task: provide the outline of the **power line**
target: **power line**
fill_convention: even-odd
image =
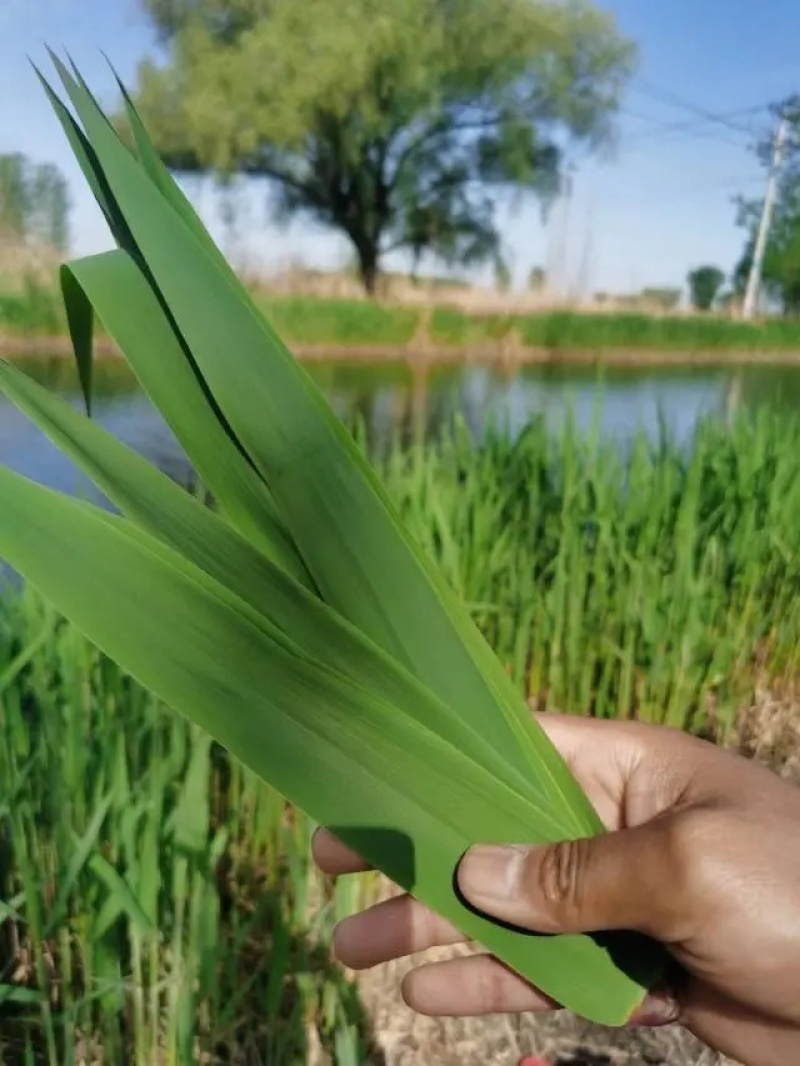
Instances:
[[[752,135],[752,129],[736,121],[736,117],[725,113],[716,113],[667,89],[661,87],[644,80],[640,81],[632,86],[634,92],[657,101],[693,114],[711,123],[718,124],[736,132]],[[769,101],[763,104],[755,105],[750,110],[754,113],[760,110],[766,110],[775,101]]]
[[[744,142],[737,140],[721,131],[691,128],[698,120],[692,120],[692,124],[686,123],[663,123],[653,117],[641,115],[626,108],[620,108],[621,113],[650,122],[653,128],[637,133],[624,139],[623,146],[626,151],[659,146],[664,138],[673,141],[682,137],[692,137],[726,144],[739,148],[747,147]]]
[[[665,204],[688,197],[697,196],[720,191],[740,189],[744,186],[763,185],[763,175],[751,175],[739,177],[733,177],[716,182],[702,185],[695,185],[682,189],[672,190],[662,194],[644,197],[640,199],[627,197],[624,198],[625,204],[634,207]]]
[[[649,139],[658,134],[663,133],[683,132],[703,134],[709,132],[701,127],[710,123],[708,118],[696,118],[666,123],[651,116],[645,116],[626,111],[636,117],[654,124],[657,128],[635,135],[637,140]],[[720,114],[716,117],[721,120],[728,120],[754,114],[767,110],[768,105],[758,105],[739,109],[733,111]],[[753,134],[753,130],[749,128],[748,133]]]
[[[643,116],[623,107],[622,113],[650,122],[652,128],[636,132],[624,138],[624,147],[626,151],[652,147],[656,147],[665,142],[670,143],[686,137],[719,142],[739,148],[749,147],[744,141],[736,139],[727,131],[714,128],[703,128],[703,124],[708,127],[708,119],[694,119],[678,122],[663,122],[651,116]],[[749,130],[751,137],[755,135],[755,130]]]

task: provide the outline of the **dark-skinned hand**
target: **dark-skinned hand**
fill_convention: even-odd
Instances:
[[[641,725],[546,715],[539,720],[593,803],[609,832],[593,839],[541,847],[477,846],[467,853],[458,870],[458,886],[471,904],[486,914],[544,934],[629,929],[648,934],[665,944],[686,976],[673,991],[648,998],[633,1023],[655,1025],[678,1021],[710,1046],[750,1066],[781,1066],[800,1062],[800,790],[750,761],[672,730]],[[475,955],[420,966],[405,977],[402,993],[409,1006],[421,1013],[442,1016],[554,1010],[556,1006],[490,955]],[[335,955],[348,967],[362,969],[434,947],[464,941],[456,929],[409,896],[397,896],[340,923],[334,938]],[[323,829],[314,837],[314,858],[325,874],[342,875],[365,870],[361,860]]]

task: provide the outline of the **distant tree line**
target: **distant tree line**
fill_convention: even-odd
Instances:
[[[69,242],[69,199],[66,179],[55,164],[34,164],[21,153],[0,154],[0,241],[14,245],[37,245],[51,248],[62,253],[67,250]]]

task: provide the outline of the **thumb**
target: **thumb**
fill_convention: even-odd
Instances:
[[[538,847],[480,846],[472,848],[461,861],[457,876],[458,887],[469,904],[483,913],[516,926],[540,933],[576,933],[628,929],[668,942],[675,927],[676,871],[669,869],[670,842],[666,837],[668,820],[661,821],[589,838]]]

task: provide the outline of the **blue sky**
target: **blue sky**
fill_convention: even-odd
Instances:
[[[713,261],[727,269],[734,265],[742,244],[731,199],[738,192],[760,196],[765,179],[748,148],[748,132],[697,119],[690,129],[667,130],[663,127],[693,122],[692,112],[662,100],[664,90],[717,115],[747,110],[800,89],[800,6],[793,0],[670,0],[608,0],[602,5],[614,12],[623,31],[640,44],[639,72],[626,95],[616,150],[607,161],[579,159],[569,212],[555,212],[548,231],[533,208],[505,218],[514,274],[521,279],[533,265],[548,264],[564,286],[629,292],[648,285],[681,284],[690,266]],[[22,151],[34,159],[59,163],[71,182],[73,204],[73,251],[82,255],[108,247],[108,236],[26,60],[28,53],[46,64],[44,42],[69,50],[98,94],[111,105],[114,98],[111,80],[99,50],[105,50],[128,82],[133,82],[138,59],[156,45],[135,0],[0,0],[0,151]],[[333,266],[343,261],[344,249],[336,238],[296,225],[283,232],[266,225],[260,203],[252,201],[230,252],[240,258],[274,268],[294,261]],[[766,112],[754,112],[732,119],[745,127],[763,124]],[[207,219],[223,241],[214,215]]]

